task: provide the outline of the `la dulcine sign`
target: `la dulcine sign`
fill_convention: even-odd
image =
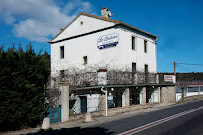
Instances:
[[[98,47],[99,49],[103,49],[116,46],[118,45],[118,34],[114,33],[115,34],[111,34],[99,37],[97,41]]]

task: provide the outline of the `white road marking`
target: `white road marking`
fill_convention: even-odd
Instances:
[[[200,107],[196,109],[193,109],[183,112],[167,117],[156,121],[150,123],[136,128],[129,130],[119,134],[117,135],[131,135],[147,129],[155,126],[168,121],[182,116],[196,111],[203,109],[203,106]]]

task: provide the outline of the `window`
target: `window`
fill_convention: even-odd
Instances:
[[[146,94],[146,102],[148,103],[159,102],[159,97],[158,94],[159,96],[158,89],[157,87],[153,88],[151,87],[147,87]]]
[[[132,63],[132,72],[136,72],[136,63]]]
[[[63,82],[65,78],[64,71],[65,70],[61,70],[60,73],[60,77],[62,82]]]
[[[60,58],[63,59],[64,57],[64,46],[61,46],[60,49]]]
[[[131,105],[143,104],[143,94],[141,86],[140,88],[131,87],[129,90],[130,104]]]
[[[132,50],[136,50],[136,37],[132,36]]]
[[[147,42],[148,41],[144,40],[144,51],[146,54],[148,50],[147,49]]]
[[[145,65],[145,73],[148,73],[148,65]]]
[[[122,107],[122,101],[123,89],[121,88],[114,88],[114,91],[110,92],[108,90],[108,96],[107,101],[108,99],[107,104],[108,102],[108,108],[113,108]]]
[[[87,56],[84,56],[83,59],[83,64],[86,65],[87,63]]]

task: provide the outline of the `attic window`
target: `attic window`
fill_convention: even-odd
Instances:
[[[80,24],[83,25],[83,21],[81,21]]]

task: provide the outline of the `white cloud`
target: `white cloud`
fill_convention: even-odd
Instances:
[[[52,0],[0,0],[0,17],[4,18],[5,23],[13,26],[13,30],[12,30],[16,37],[20,37],[25,38],[32,41],[42,42],[46,42],[50,39],[46,38],[49,36],[54,36],[58,33],[60,28],[64,28],[73,18],[81,12],[91,13],[92,11],[92,5],[88,2],[81,0],[74,0],[69,2],[62,8],[58,5],[56,1]]]

